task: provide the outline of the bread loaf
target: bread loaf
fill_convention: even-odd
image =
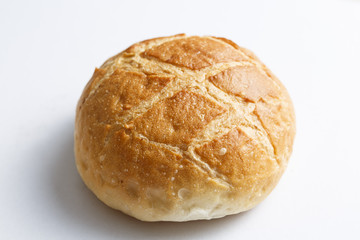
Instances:
[[[86,86],[77,105],[75,131],[75,151],[77,168],[84,182],[99,199],[109,206],[143,221],[183,221],[218,218],[250,209],[262,201],[274,188],[285,169],[291,153],[295,131],[295,118],[292,103],[284,86],[253,53],[224,38],[177,35],[168,37],[151,39],[135,44],[107,61],[94,72],[93,76]]]

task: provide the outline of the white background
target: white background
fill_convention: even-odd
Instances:
[[[360,106],[360,0],[293,1],[187,1],[174,1],[1,1],[0,8],[0,239],[278,239],[360,239]],[[147,38],[170,35],[184,32],[191,35],[212,35],[226,37],[254,51],[282,81],[289,91],[295,106],[297,118],[297,132],[294,150],[288,168],[276,189],[264,202],[251,211],[217,220],[182,223],[143,223],[105,206],[84,186],[75,168],[73,152],[73,134],[75,106],[84,86],[91,76],[95,67],[99,66],[109,57],[121,51],[133,43]]]

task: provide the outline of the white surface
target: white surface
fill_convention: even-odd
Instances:
[[[360,192],[360,139],[360,84],[360,0],[294,1],[216,1],[197,2],[192,0],[172,2],[106,1],[93,2],[87,1],[6,1],[0,3],[0,135],[0,239],[236,239],[360,239]],[[107,207],[99,201],[85,187],[75,169],[72,138],[75,106],[84,86],[91,76],[95,67],[101,65],[106,59],[135,42],[147,38],[179,33],[224,36],[254,51],[282,81],[288,89],[295,104],[297,117],[297,133],[294,151],[288,169],[277,187],[266,200],[252,211],[218,220],[183,223],[143,223]]]

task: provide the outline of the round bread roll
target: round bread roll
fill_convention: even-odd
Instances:
[[[295,119],[293,105],[285,88],[263,63],[251,52],[224,38],[189,36],[181,35],[152,39],[137,43],[107,61],[94,72],[93,76],[86,86],[77,105],[75,131],[75,151],[77,168],[85,184],[105,204],[143,221],[184,221],[217,218],[251,209],[263,200],[274,188],[284,171],[291,153],[295,131]]]

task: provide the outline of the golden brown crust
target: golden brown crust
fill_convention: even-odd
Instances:
[[[291,103],[278,102],[274,103],[267,102],[262,100],[256,103],[256,107],[254,112],[261,122],[264,128],[269,135],[272,144],[274,148],[275,153],[279,160],[277,161],[287,161],[292,151],[292,148],[295,131],[295,118],[293,110]]]
[[[225,38],[219,37],[215,37],[213,36],[211,37],[222,41],[230,45],[236,49],[239,50],[241,50],[241,47],[237,45],[237,44],[230,40]]]
[[[230,132],[203,145],[196,149],[197,154],[213,169],[215,169],[227,177],[233,187],[244,191],[248,191],[255,185],[254,181],[261,177],[266,176],[274,171],[278,167],[276,161],[268,156],[272,154],[262,146],[250,136],[239,128],[233,128]]]
[[[89,81],[85,87],[82,95],[80,99],[78,104],[78,108],[81,108],[84,103],[86,99],[89,95],[91,91],[95,86],[95,85],[99,80],[99,79],[103,78],[106,73],[107,72],[103,69],[100,69],[96,68],[91,79]],[[81,109],[77,109],[78,112]]]
[[[270,95],[271,96],[276,97],[278,94],[276,87],[272,81],[269,81],[268,77],[255,66],[251,65],[252,66],[237,66],[231,67],[217,74],[210,77],[209,79],[213,84],[221,89],[226,92],[243,98],[250,101],[255,102],[259,101],[262,97]]]
[[[146,47],[144,48],[149,48],[149,46],[150,46],[160,40],[160,41],[163,40],[167,41],[167,40],[176,38],[185,37],[185,34],[176,34],[176,35],[169,37],[160,37],[144,40],[140,42],[134,44],[125,50],[123,51],[126,53],[136,53],[138,48],[140,47],[141,48]]]
[[[134,130],[142,134],[152,141],[169,144],[176,146],[177,145],[181,146],[190,142],[195,137],[197,132],[201,131],[207,124],[217,116],[225,111],[224,109],[213,101],[189,90],[182,90],[170,98],[168,98],[158,104],[143,115],[135,120],[135,128]]]
[[[194,70],[196,70],[213,65],[217,63],[239,61],[244,60],[243,56],[236,51],[231,47],[225,44],[223,44],[210,38],[198,37],[190,37],[186,38],[183,38],[170,41],[149,49],[141,55],[148,58],[155,58],[161,61],[179,66],[185,67]]]
[[[123,52],[107,60],[94,74],[84,90],[77,107],[75,131],[75,149],[77,168],[87,186],[103,201],[110,206],[142,220],[151,221],[184,221],[198,219],[208,219],[236,213],[250,209],[265,198],[275,186],[282,174],[290,157],[295,130],[295,117],[291,101],[286,90],[280,82],[253,53],[224,38],[208,37],[187,37],[183,34],[169,37],[151,39],[133,45]]]

